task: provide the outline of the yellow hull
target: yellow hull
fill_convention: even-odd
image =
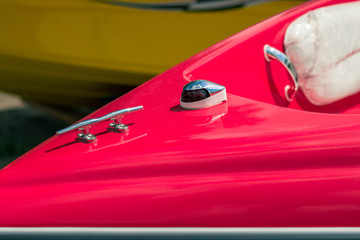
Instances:
[[[187,58],[225,38],[277,13],[303,2],[291,0],[270,1],[241,8],[207,12],[197,12],[148,10],[117,6],[86,0],[0,0],[0,90],[21,95],[26,100],[65,106],[83,105],[94,106],[102,104],[101,99],[121,95],[127,88],[123,86],[136,86]]]

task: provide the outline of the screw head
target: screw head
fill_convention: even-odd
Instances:
[[[96,136],[92,134],[77,133],[79,134],[77,135],[79,139],[80,140],[84,142],[92,142],[96,140]]]

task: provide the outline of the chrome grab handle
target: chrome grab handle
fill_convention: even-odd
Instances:
[[[89,119],[75,124],[63,129],[56,132],[57,135],[59,135],[70,132],[78,130],[82,131],[82,132],[78,134],[78,138],[86,142],[90,142],[95,140],[96,136],[90,133],[89,130],[92,126],[98,123],[105,121],[112,120],[113,122],[109,124],[109,126],[121,132],[125,131],[128,129],[128,125],[123,124],[121,123],[121,119],[124,115],[141,110],[143,110],[143,106],[137,106],[135,107],[127,108],[115,111],[98,118]]]
[[[288,101],[291,102],[294,98],[297,92],[299,87],[298,82],[298,75],[294,66],[290,59],[282,52],[268,45],[264,45],[264,53],[266,61],[269,62],[273,59],[276,60],[282,64],[287,70],[291,76],[293,81],[293,85],[289,85],[285,86],[285,96]]]

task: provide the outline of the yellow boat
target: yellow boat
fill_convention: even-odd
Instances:
[[[261,1],[247,0],[197,1],[161,0],[152,1],[70,0],[0,0],[0,90],[20,95],[26,100],[46,104],[62,106],[77,106],[81,105],[92,106],[103,104],[107,98],[120,95],[130,88],[140,84],[209,46],[245,28],[304,1],[296,0]]]

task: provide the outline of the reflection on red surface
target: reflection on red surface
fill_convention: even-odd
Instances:
[[[267,66],[262,54],[262,46],[267,43],[281,49],[281,41],[286,25],[298,16],[315,7],[340,2],[333,0],[324,0],[311,2],[270,19],[217,44],[173,68],[89,116],[93,118],[122,108],[143,105],[145,110],[124,117],[123,122],[131,125],[127,133],[108,132],[106,123],[98,124],[91,129],[98,139],[95,143],[86,144],[75,141],[76,133],[53,137],[0,172],[0,226],[75,226],[168,227],[217,227],[350,226],[360,226],[360,193],[358,189],[360,177],[359,163],[360,155],[360,114],[338,114],[341,113],[357,113],[360,105],[341,103],[338,107],[321,109],[309,106],[305,108],[300,95],[296,100],[287,106],[281,103],[276,84],[271,84],[268,68],[279,79],[289,82],[283,69],[276,66]],[[178,106],[182,88],[189,80],[190,75],[195,79],[205,79],[227,86],[228,102],[207,109],[186,111]]]

